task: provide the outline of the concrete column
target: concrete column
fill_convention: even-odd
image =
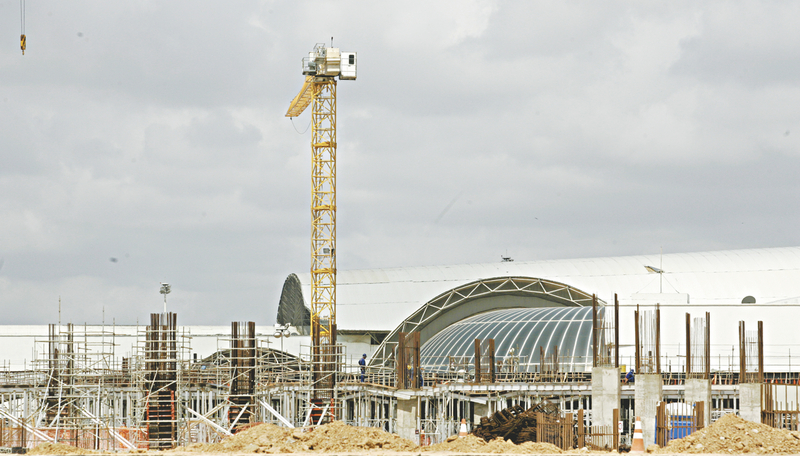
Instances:
[[[645,448],[649,445],[655,443],[656,421],[657,404],[662,400],[662,379],[660,374],[636,374],[635,379],[635,413],[641,420],[643,436]]]
[[[702,379],[691,378],[686,379],[685,388],[685,402],[690,403],[704,401],[704,423],[706,427],[710,426],[711,412],[711,381],[708,379]]]
[[[739,411],[740,417],[746,420],[758,423],[761,423],[761,383],[747,383],[745,384],[739,384]]]
[[[614,367],[594,367],[592,371],[592,425],[597,426],[609,426],[610,429],[615,429],[617,425],[613,418],[613,409],[620,409],[621,383],[619,369]],[[612,447],[613,439],[609,436],[602,442],[597,442],[602,446]]]
[[[391,433],[397,433],[397,429],[396,420],[392,420],[391,417],[398,416],[396,412],[397,410],[397,401],[390,399],[389,402],[389,416],[388,414],[389,431]]]
[[[617,424],[613,420],[613,409],[620,409],[621,383],[619,369],[614,367],[596,367],[592,369],[592,424],[596,425],[609,426],[616,429]]]
[[[396,432],[400,437],[408,439],[414,442],[419,442],[419,436],[414,432],[417,428],[417,420],[419,412],[418,407],[418,399],[415,397],[410,399],[397,399],[397,418],[396,423],[397,427]]]

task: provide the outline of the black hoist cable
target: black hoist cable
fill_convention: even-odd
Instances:
[[[22,55],[26,54],[25,53],[26,47],[25,20],[25,0],[20,0],[21,22],[21,27],[20,46],[22,51]]]

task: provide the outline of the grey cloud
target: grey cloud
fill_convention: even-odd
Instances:
[[[800,10],[797,4],[780,2],[765,2],[757,5],[723,3],[707,10],[702,16],[700,31],[694,36],[685,38],[681,44],[682,55],[672,68],[673,74],[695,77],[707,84],[716,84],[727,82],[742,84],[752,87],[760,87],[776,84],[787,84],[795,86],[800,82],[800,33],[795,26]],[[738,17],[748,17],[737,22]]]
[[[65,299],[68,319],[98,321],[103,308],[120,323],[132,323],[161,308],[158,281],[172,282],[171,304],[183,323],[253,319],[272,323],[283,278],[309,269],[310,132],[299,136],[283,113],[301,85],[300,60],[316,43],[335,37],[337,46],[359,53],[359,80],[338,85],[338,269],[493,261],[506,252],[518,260],[651,253],[663,245],[667,252],[797,244],[796,218],[787,208],[796,206],[800,116],[796,109],[800,96],[788,74],[796,52],[793,6],[770,3],[756,13],[744,4],[672,2],[668,5],[490,2],[472,4],[288,3],[64,3],[29,2],[29,52],[23,57],[10,47],[0,48],[0,256],[3,260],[0,309],[41,308],[42,312],[15,316],[14,323],[51,323],[59,294]],[[738,74],[735,65],[742,60],[755,62],[753,75]],[[17,28],[15,13],[0,16],[5,31]],[[310,121],[308,112],[294,122],[301,130]]]
[[[246,148],[253,150],[262,138],[260,131],[253,124],[238,125],[229,113],[223,112],[215,112],[202,118],[195,118],[186,129],[186,137],[192,146],[231,152]]]

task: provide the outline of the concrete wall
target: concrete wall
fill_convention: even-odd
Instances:
[[[695,379],[691,378],[686,379],[685,388],[685,402],[690,403],[704,401],[704,420],[705,426],[709,426],[710,424],[712,404],[711,403],[711,381],[708,379]]]
[[[475,403],[474,406],[474,419],[472,428],[474,429],[474,426],[479,425],[481,417],[489,417],[489,403],[485,404]]]
[[[662,379],[660,374],[637,374],[635,377],[635,413],[641,420],[643,436],[646,447],[655,442],[655,438],[656,422],[655,420],[658,403],[662,400]]]
[[[416,432],[419,414],[418,403],[418,398],[413,398],[409,399],[397,399],[397,414],[396,427],[397,433],[400,437],[408,439],[414,442],[419,442],[419,436]]]
[[[746,420],[759,423],[761,422],[761,383],[748,383],[739,385],[739,405],[740,417]]]

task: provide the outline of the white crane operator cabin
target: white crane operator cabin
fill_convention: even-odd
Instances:
[[[342,80],[355,80],[357,76],[357,53],[351,52],[340,52],[340,48],[326,47],[322,44],[317,44],[313,51],[309,52],[309,56],[303,59],[303,74],[313,76],[326,76],[333,77],[337,76]]]

